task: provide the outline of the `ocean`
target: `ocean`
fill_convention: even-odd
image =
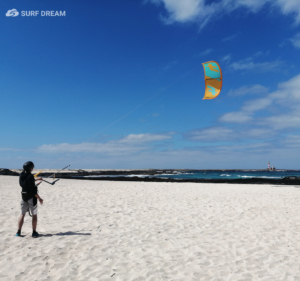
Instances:
[[[204,171],[196,171],[192,170],[188,171],[182,173],[178,172],[175,174],[167,174],[155,175],[155,177],[165,178],[182,179],[244,179],[255,178],[276,179],[281,179],[285,177],[295,176],[300,177],[300,170],[286,170],[272,171],[240,170],[226,170]]]
[[[161,170],[155,170],[159,173],[155,174],[151,174],[146,172],[142,174],[135,174],[135,173],[127,175],[123,174],[107,175],[95,175],[83,176],[88,178],[107,177],[136,177],[145,178],[145,177],[156,178],[184,179],[239,179],[263,178],[266,179],[281,179],[285,177],[292,177],[290,176],[300,177],[300,170],[278,170],[274,171],[260,170],[183,170],[169,170],[171,171],[166,170],[159,172]]]

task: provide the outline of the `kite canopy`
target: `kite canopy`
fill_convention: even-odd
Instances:
[[[213,61],[209,61],[209,62],[202,63],[204,68],[205,78],[205,94],[203,99],[213,99],[217,97],[221,91],[222,85],[222,74],[220,66],[217,62]]]

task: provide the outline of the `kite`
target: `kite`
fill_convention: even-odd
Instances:
[[[205,94],[203,99],[213,99],[217,97],[220,94],[222,86],[222,74],[220,66],[217,62],[213,61],[209,61],[209,62],[202,63],[204,69],[205,77]]]

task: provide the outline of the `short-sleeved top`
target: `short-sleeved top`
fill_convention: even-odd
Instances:
[[[32,198],[38,193],[37,188],[36,184],[35,186],[35,181],[34,176],[30,173],[22,172],[20,175],[19,179],[19,183],[22,188],[22,196],[23,200],[27,202],[28,200]]]

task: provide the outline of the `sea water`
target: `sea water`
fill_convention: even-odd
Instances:
[[[243,179],[256,178],[277,179],[281,179],[285,177],[293,176],[300,177],[300,171],[296,170],[290,170],[268,171],[244,170],[226,170],[204,171],[196,171],[192,170],[190,171],[180,172],[176,172],[176,174],[165,174],[155,175],[155,177],[165,178],[182,179]]]
[[[187,170],[183,171],[177,170],[168,171],[152,175],[146,173],[142,175],[136,174],[126,175],[122,174],[116,175],[104,175],[84,176],[89,178],[94,177],[137,177],[144,178],[146,177],[180,179],[249,179],[254,178],[277,179],[281,179],[285,177],[295,176],[300,177],[300,170],[277,170],[273,171],[261,170]]]

